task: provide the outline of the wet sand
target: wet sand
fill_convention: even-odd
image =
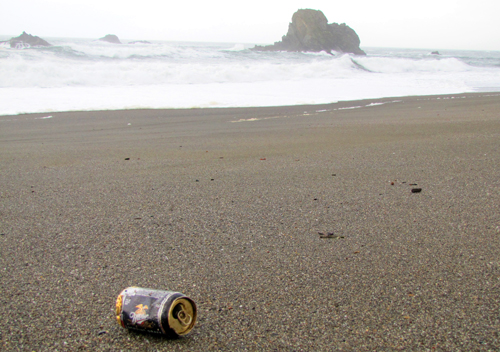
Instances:
[[[6,351],[24,350],[93,351],[223,351],[442,350],[500,350],[500,97],[496,92],[447,96],[391,98],[312,106],[229,109],[152,110],[51,113],[0,117],[0,266],[1,276],[0,349]],[[120,290],[132,285],[181,291],[198,302],[199,321],[189,336],[172,340],[152,335],[127,332],[116,323],[113,306]],[[318,233],[334,232],[334,238],[321,238]]]

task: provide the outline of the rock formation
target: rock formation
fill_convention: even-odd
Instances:
[[[117,36],[112,34],[109,34],[101,38],[99,38],[99,40],[111,43],[118,44],[122,44]]]
[[[356,32],[344,23],[340,25],[336,23],[328,24],[328,20],[322,12],[318,10],[306,9],[301,9],[294,13],[286,35],[282,37],[282,41],[273,43],[275,45],[263,46],[256,46],[251,50],[264,51],[304,51],[317,52],[324,51],[330,53],[334,51],[348,53],[352,53],[358,55],[366,55],[364,51],[359,48],[360,41]]]
[[[9,41],[5,41],[4,43],[8,42],[9,43],[11,48],[21,49],[33,47],[44,46],[52,46],[51,44],[37,36],[33,36],[24,32],[20,35],[21,36],[11,38]]]

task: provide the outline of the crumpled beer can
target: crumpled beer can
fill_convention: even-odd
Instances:
[[[116,303],[116,317],[119,324],[123,327],[128,329],[144,331],[172,336],[181,336],[190,332],[195,324],[197,315],[197,311],[196,306],[193,300],[179,292],[152,289],[136,287],[128,287],[121,292],[118,297]]]

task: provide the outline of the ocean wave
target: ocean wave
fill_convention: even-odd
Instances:
[[[355,62],[371,72],[388,73],[402,73],[423,72],[427,73],[444,72],[460,72],[469,71],[473,69],[471,66],[456,58],[448,58],[442,59],[432,58],[420,59],[398,58],[376,57],[361,57],[356,58]]]
[[[157,59],[141,60],[70,60],[59,55],[45,55],[44,59],[37,57],[40,53],[33,55],[14,55],[3,61],[0,69],[0,87],[51,87],[74,86],[96,86],[174,84],[237,83],[267,81],[279,81],[298,80],[316,78],[342,78],[355,75],[357,67],[347,55],[334,60],[314,60],[306,62],[300,62],[290,61],[286,62],[267,60],[260,61],[254,60],[243,61],[232,59],[219,61],[191,60],[187,62]],[[77,51],[72,49],[72,57],[78,56]]]
[[[368,56],[339,54],[288,52],[257,52],[242,44],[144,43],[118,45],[104,42],[79,40],[58,40],[53,47],[18,50],[4,46],[0,48],[0,87],[6,111],[26,112],[35,111],[54,111],[63,109],[112,109],[130,107],[252,106],[320,103],[377,97],[455,93],[500,87],[500,55],[494,53],[444,52],[439,56],[433,56],[422,50],[367,50]],[[97,99],[102,94],[104,100]]]
[[[98,59],[140,59],[163,60],[185,60],[208,59],[219,59],[223,57],[223,54],[216,50],[209,48],[202,48],[191,45],[177,45],[165,43],[149,43],[123,44],[119,45],[96,40],[89,45],[89,43],[65,43],[74,50],[83,53],[93,60]]]
[[[241,51],[246,50],[245,45],[243,44],[236,44],[232,47],[230,48],[226,48],[220,50],[223,51],[230,51],[228,52],[237,51]]]
[[[204,60],[176,61],[159,58],[116,60],[110,59],[92,60],[82,59],[82,54],[75,50],[63,50],[51,49],[51,55],[40,59],[40,52],[30,55],[11,55],[8,59],[3,59],[0,68],[0,87],[52,87],[75,86],[106,86],[129,85],[232,83],[241,83],[269,81],[297,81],[317,78],[334,80],[367,76],[374,73],[385,74],[411,74],[416,75],[442,73],[466,73],[475,69],[456,59],[428,60],[419,60],[353,57],[346,55],[326,60],[292,61],[254,60]],[[67,56],[70,51],[72,59],[68,61]]]

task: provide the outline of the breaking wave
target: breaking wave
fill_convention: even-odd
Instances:
[[[92,99],[82,99],[82,94],[95,99],[94,93],[108,94],[108,103],[101,101],[99,108],[117,108],[132,101],[134,106],[149,107],[236,106],[324,103],[347,99],[424,94],[438,94],[473,91],[479,87],[500,87],[500,52],[444,52],[438,56],[422,50],[386,49],[365,49],[367,56],[335,55],[321,53],[256,52],[248,49],[254,45],[242,44],[188,43],[155,42],[118,45],[99,41],[76,39],[51,40],[55,47],[14,49],[4,44],[0,46],[0,87],[4,96],[11,95],[18,105],[22,96],[29,92],[36,102],[38,97],[54,101],[54,109],[92,109]],[[51,89],[67,99],[73,99],[74,105],[62,104],[45,89]],[[10,106],[9,111],[22,111],[20,107]],[[178,91],[188,96],[179,98]],[[78,93],[80,99],[71,98]],[[45,102],[41,110],[48,108]],[[140,93],[141,100],[134,96]]]

